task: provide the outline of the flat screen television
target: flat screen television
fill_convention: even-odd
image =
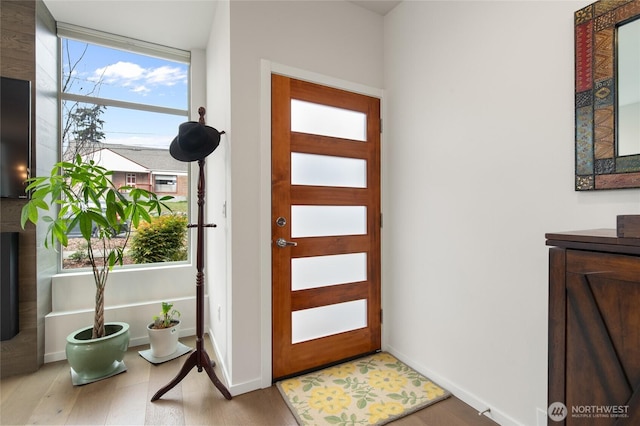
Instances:
[[[30,167],[31,127],[31,82],[7,77],[1,77],[0,96],[1,101],[0,108],[0,197],[11,198],[27,198],[25,181],[29,176]]]

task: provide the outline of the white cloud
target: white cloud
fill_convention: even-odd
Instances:
[[[142,94],[149,93],[151,90],[145,86],[143,85],[136,85],[132,90],[133,92]]]
[[[176,67],[164,66],[155,69],[149,70],[146,76],[147,81],[151,84],[158,84],[172,86],[179,82],[186,81],[186,74],[180,69]]]
[[[93,79],[97,81],[101,79],[106,82],[109,83],[125,82],[139,79],[144,77],[145,69],[136,64],[121,61],[95,70]]]
[[[107,84],[124,87],[128,87],[133,91],[137,93],[146,93],[151,91],[150,86],[172,86],[187,81],[187,73],[177,67],[163,66],[156,68],[144,68],[137,64],[120,61],[119,62],[102,67],[95,70],[93,76],[89,79],[92,81],[101,81]]]

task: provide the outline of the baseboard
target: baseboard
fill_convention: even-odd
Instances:
[[[224,383],[229,384],[230,382],[229,378],[229,374],[227,366],[219,350],[219,347],[216,341],[215,336],[211,328],[209,328],[208,333],[213,348],[216,361],[219,368],[222,373],[223,377],[221,381]],[[235,394],[229,386],[229,392],[234,396],[238,394],[236,392]]]
[[[496,407],[490,405],[480,397],[466,390],[455,383],[442,376],[409,357],[405,354],[391,346],[387,345],[385,349],[387,351],[422,374],[428,377],[439,385],[450,391],[453,395],[475,409],[479,413],[485,412],[485,415],[500,425],[505,426],[524,426]]]
[[[235,396],[254,391],[262,388],[260,378],[242,383],[230,385],[229,390],[231,394]]]
[[[211,329],[209,329],[208,333],[211,340],[216,360],[218,361],[218,365],[223,375],[223,382],[228,384],[228,389],[232,396],[236,396],[256,390],[261,389],[261,379],[259,378],[247,382],[236,384],[231,383],[227,365],[223,362],[223,358],[220,353],[213,333]]]

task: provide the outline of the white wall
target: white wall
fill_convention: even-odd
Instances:
[[[543,2],[427,2],[405,1],[385,17],[385,90],[386,108],[384,165],[387,170],[383,244],[384,332],[388,349],[480,409],[487,405],[502,424],[536,425],[538,408],[546,411],[547,357],[547,251],[544,232],[615,227],[617,214],[640,214],[640,190],[631,190],[579,193],[573,190],[574,151],[573,12],[590,2],[547,1]]]
[[[270,209],[261,210],[262,201],[271,194],[263,194],[261,141],[265,139],[261,133],[261,61],[265,60],[373,87],[381,87],[383,79],[382,64],[383,17],[346,2],[307,1],[303,2],[257,1],[233,1],[227,4],[230,8],[230,43],[231,119],[227,166],[230,171],[230,192],[227,199],[228,226],[231,231],[227,245],[232,260],[227,273],[227,335],[231,337],[227,350],[230,391],[234,394],[260,387],[267,375],[270,380],[270,365],[263,366],[261,356],[265,349],[261,334],[263,321],[270,321],[270,312],[264,312],[262,285],[270,286],[270,275],[264,277],[262,264],[270,252],[270,240],[260,237],[270,226]],[[212,293],[212,305],[221,299]],[[209,64],[216,69],[219,64]]]
[[[231,242],[231,215],[226,213],[230,182],[230,145],[233,139],[233,132],[231,128],[230,99],[230,42],[229,1],[222,1],[217,3],[207,51],[206,123],[220,131],[224,131],[217,149],[207,158],[206,177],[206,186],[207,198],[205,204],[208,222],[217,224],[217,228],[206,230],[205,280],[211,297],[208,309],[211,321],[208,325],[220,365],[227,381],[229,381],[230,356],[231,348],[229,343],[230,335],[229,331],[231,306],[229,302],[230,292],[226,290],[231,287],[230,262],[229,250]]]

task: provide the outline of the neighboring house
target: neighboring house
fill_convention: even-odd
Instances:
[[[161,195],[171,195],[177,200],[185,200],[188,194],[188,163],[177,161],[170,155],[168,149],[150,148],[134,146],[104,144],[103,148],[90,154],[96,163],[114,172],[112,179],[114,184],[118,187],[123,186],[130,186],[153,191]]]

